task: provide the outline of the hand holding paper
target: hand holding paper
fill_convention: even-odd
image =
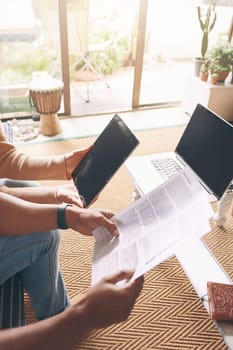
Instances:
[[[117,224],[120,236],[113,240],[111,235],[102,226],[92,231],[96,239],[93,258],[92,279],[92,284],[96,283],[103,277],[121,270],[135,269],[134,278],[143,274],[167,258],[175,253],[176,246],[180,240],[196,237],[200,237],[209,232],[210,228],[209,219],[213,214],[212,208],[210,204],[206,193],[197,180],[196,180],[188,169],[184,170],[170,178],[163,184],[133,203],[127,208],[113,217],[114,220]]]

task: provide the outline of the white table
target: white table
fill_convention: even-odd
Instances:
[[[179,245],[178,249],[176,250],[175,254],[183,269],[208,312],[207,291],[207,281],[213,281],[223,283],[231,283],[230,279],[221,266],[212,254],[205,243],[203,239],[194,239]],[[233,350],[233,323],[221,322],[217,321],[216,325],[223,337],[230,350]],[[134,187],[133,195],[133,200],[136,200],[145,194],[140,187],[136,179],[137,178],[133,172],[134,168],[131,168],[130,158],[126,161],[125,165],[132,179]]]

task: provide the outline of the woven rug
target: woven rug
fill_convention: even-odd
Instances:
[[[144,350],[156,349],[171,350],[181,349],[183,350],[194,349],[225,350],[227,348],[215,325],[209,318],[208,314],[184,272],[176,257],[171,257],[146,274],[143,291],[128,321],[102,330],[95,331],[78,346],[74,346],[74,349],[91,350],[113,349]],[[71,230],[67,230],[62,233],[62,239],[60,251],[60,264],[70,297],[83,293],[90,287],[91,273],[91,263],[93,248],[93,238],[85,237]],[[131,180],[125,168],[121,168],[104,189],[94,207],[105,207],[117,212],[123,209],[130,204],[133,187]],[[204,239],[214,255],[219,261],[231,278],[233,274],[233,219],[229,218],[224,229],[217,228],[212,222],[212,230]],[[173,150],[183,130],[183,127],[175,127],[136,132],[140,144],[133,155]],[[95,138],[86,138],[40,144],[20,146],[20,149],[26,153],[36,155],[61,154],[75,148],[84,147],[93,142]],[[28,322],[34,322],[34,317],[28,298],[26,301],[27,307],[26,311]]]

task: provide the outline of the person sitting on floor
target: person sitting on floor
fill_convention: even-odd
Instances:
[[[111,220],[113,214],[108,210],[84,209],[76,188],[70,184],[54,187],[35,186],[34,182],[21,180],[69,180],[73,170],[92,146],[82,150],[75,150],[59,156],[43,157],[32,157],[18,151],[15,146],[8,142],[1,127],[0,122],[0,177],[3,178],[0,188],[0,210],[1,214],[0,235],[0,284],[15,273],[19,272],[22,278],[24,287],[29,293],[37,318],[42,321],[29,325],[0,331],[0,348],[15,350],[28,349],[69,349],[74,342],[79,342],[91,329],[106,327],[110,325],[127,319],[143,286],[143,276],[134,281],[129,281],[134,272],[130,271],[123,271],[111,276],[107,277],[90,289],[84,297],[72,306],[68,297],[59,267],[58,260],[58,252],[60,237],[58,228],[65,228],[70,227],[81,233],[90,235],[95,226],[105,225],[113,235],[117,235],[116,226]],[[120,280],[128,281],[123,285],[117,285]],[[58,203],[67,203],[64,206]]]
[[[36,203],[53,204],[66,203],[74,205],[82,208],[83,204],[74,185],[69,183],[65,185],[48,187],[39,186],[36,182],[28,180],[46,180],[44,179],[66,180],[71,178],[71,173],[75,167],[91,147],[81,150],[75,150],[64,155],[45,157],[32,157],[18,151],[14,145],[8,141],[0,122],[0,193],[3,193]],[[49,291],[45,290],[44,292],[50,307],[44,306],[44,311],[36,312],[38,318],[45,318],[53,315],[63,310],[69,305],[69,301],[60,271],[58,263],[58,253],[60,238],[60,233],[55,226],[55,230],[50,230],[42,231],[38,234],[25,235],[22,230],[21,237],[11,237],[6,233],[0,237],[0,257],[1,261],[0,270],[0,286],[14,276],[20,273],[20,280],[22,277],[22,271],[30,270],[30,265],[35,264],[37,258],[38,273],[48,275],[50,272],[51,280],[51,285],[56,286],[56,290]],[[12,320],[11,316],[13,305],[8,309],[1,304],[6,305],[3,295],[0,300],[0,328],[4,328],[24,324],[24,319],[11,323],[4,322],[4,319]],[[40,289],[38,287],[38,293],[32,297],[35,310],[41,306],[38,303],[38,296],[42,296]],[[39,259],[41,252],[47,252],[47,264]],[[8,210],[6,214],[6,218],[10,223],[12,216]],[[25,289],[27,287],[27,282],[23,281]],[[41,267],[47,269],[42,272]],[[1,217],[1,229],[3,219]],[[42,288],[47,289],[46,285]],[[14,319],[19,320],[16,316]]]
[[[105,278],[95,285],[82,297],[71,306],[65,291],[64,285],[57,263],[57,229],[59,224],[77,231],[86,235],[91,235],[94,228],[98,226],[104,226],[114,235],[118,235],[115,224],[110,220],[113,213],[94,209],[86,209],[71,205],[45,204],[30,202],[5,193],[0,192],[0,210],[1,214],[0,237],[1,255],[5,255],[1,260],[1,274],[10,268],[17,270],[19,265],[24,285],[30,296],[37,316],[42,321],[21,327],[2,330],[0,332],[0,348],[5,350],[54,349],[59,350],[70,349],[75,342],[79,342],[93,329],[106,327],[114,323],[122,322],[127,319],[143,287],[143,276],[135,280],[130,280],[135,271],[122,271],[111,276]],[[12,246],[9,241],[14,241],[14,246],[18,247],[19,253],[17,258],[11,255]],[[123,284],[117,284],[122,280],[127,281]],[[38,244],[33,247],[35,241]]]

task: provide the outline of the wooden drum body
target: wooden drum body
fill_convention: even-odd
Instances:
[[[36,109],[39,114],[40,112],[40,125],[39,129],[41,134],[48,136],[53,136],[61,132],[61,128],[57,114],[60,108],[63,91],[63,83],[56,79],[54,79],[48,75],[49,76],[33,79],[29,86],[29,94]]]

